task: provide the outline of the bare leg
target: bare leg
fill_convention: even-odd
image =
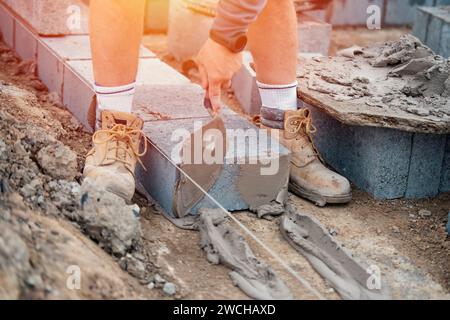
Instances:
[[[296,81],[296,71],[298,44],[297,31],[297,19],[294,5],[292,0],[269,0],[266,7],[255,22],[250,26],[248,34],[249,47],[255,61],[257,80],[263,83],[277,85],[292,83]]]
[[[145,6],[145,0],[91,0],[90,5],[90,36],[94,70],[94,76],[97,84],[107,87],[112,87],[124,85],[134,82],[137,71],[140,43],[142,35],[143,29]]]

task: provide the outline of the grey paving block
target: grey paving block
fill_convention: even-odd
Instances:
[[[74,115],[89,131],[93,132],[95,127],[96,109],[96,105],[95,92],[91,83],[89,83],[80,76],[74,69],[67,65],[64,69],[64,84],[62,98],[63,103]]]
[[[387,6],[385,12],[385,23],[391,25],[413,25],[415,22],[416,12],[417,6],[430,6],[434,5],[434,0],[390,0],[386,2]]]
[[[409,175],[405,197],[410,198],[418,198],[433,197],[438,195],[441,181],[442,166],[443,162],[446,143],[446,135],[421,134],[417,133],[413,137]]]
[[[289,152],[282,147],[276,150],[281,154],[275,156],[275,144],[270,144],[269,149],[273,148],[272,157],[276,157],[279,161],[279,171],[274,175],[266,176],[254,173],[259,173],[260,168],[266,166],[261,163],[250,164],[245,159],[256,155],[258,151],[250,147],[247,139],[234,140],[235,135],[228,131],[228,139],[236,141],[234,147],[230,147],[226,159],[223,170],[213,187],[209,190],[209,194],[228,210],[232,211],[249,209],[251,207],[257,207],[276,199],[282,188],[286,186],[289,170]],[[174,214],[174,197],[177,185],[182,175],[171,163],[152,147],[143,160],[147,170],[139,169],[137,175],[144,186],[151,196],[156,199],[169,214]],[[184,128],[192,132],[194,128],[192,119],[146,122],[144,130],[150,140],[158,146],[166,155],[170,155],[177,141],[171,139],[172,132],[180,128]],[[257,128],[241,117],[236,115],[227,116],[226,126],[228,130],[238,128],[245,130],[250,129],[258,132]],[[249,187],[256,192],[264,186],[265,192],[252,197],[252,201],[242,195],[242,181],[249,179],[249,173],[255,184]],[[195,214],[199,207],[216,207],[206,196],[191,212]],[[197,118],[206,122],[210,118]],[[238,163],[237,159],[243,163]]]
[[[415,36],[424,43],[426,43],[428,28],[428,27],[431,17],[428,12],[422,11],[422,7],[418,7],[416,11],[415,19],[412,33]]]
[[[328,54],[330,45],[332,28],[331,24],[325,23],[314,17],[307,14],[298,14],[298,29],[299,51],[301,53],[319,53],[325,56],[329,55]]]
[[[441,183],[440,188],[440,192],[450,192],[450,135],[447,135],[447,139],[444,157],[442,166]]]
[[[63,60],[88,60],[92,59],[89,37],[88,35],[69,35],[71,36],[57,37],[42,37],[41,40]],[[141,47],[140,56],[142,58],[154,58],[157,56],[148,49],[144,47]]]
[[[3,0],[14,12],[30,25],[38,34],[48,36],[74,34],[88,34],[88,9],[84,2],[80,0],[60,0],[56,1],[52,0]]]
[[[14,49],[19,56],[24,60],[37,60],[37,47],[38,43],[35,35],[20,21],[16,20],[15,23],[15,42]]]
[[[168,65],[162,62],[158,59],[149,59],[141,58],[139,61],[139,65],[136,83],[139,85],[162,85],[166,84],[179,85],[191,83],[189,79],[184,76]],[[89,83],[94,83],[94,78],[92,65],[92,61],[88,60],[75,60],[67,62],[74,70]]]
[[[448,143],[446,152],[446,135],[439,135],[412,133],[393,129],[372,127],[366,127],[345,125],[324,112],[310,105],[305,104],[313,113],[314,124],[317,128],[317,132],[314,136],[314,142],[327,164],[346,177],[359,188],[369,193],[378,199],[415,198],[423,198],[436,196],[439,192],[443,192],[450,188],[450,149]]]
[[[306,105],[313,113],[314,124],[317,128],[317,132],[314,136],[314,140],[319,151],[327,163],[337,171],[346,177],[359,188],[368,192],[376,198],[381,199],[392,199],[404,197],[407,185],[409,172],[409,162],[411,151],[412,134],[405,132],[390,129],[367,127],[349,126],[341,123],[313,106]]]
[[[185,119],[209,117],[209,113],[204,107],[204,91],[199,85],[192,83],[187,84],[173,85],[161,84],[163,85],[144,85],[138,86],[136,92],[134,100],[134,112],[138,115],[145,121],[154,121],[180,119]]]
[[[14,46],[14,21],[13,17],[7,8],[1,3],[0,4],[0,29],[4,42],[11,48],[15,47]]]
[[[443,57],[450,58],[450,24],[444,24],[442,28],[442,32],[441,36],[442,42],[441,40],[439,54],[443,56]]]
[[[60,95],[62,94],[63,78],[64,69],[64,65],[60,59],[44,44],[38,40],[37,51],[37,60],[38,76],[48,88],[49,92],[54,92]]]

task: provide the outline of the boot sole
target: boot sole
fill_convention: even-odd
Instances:
[[[295,194],[303,198],[307,199],[311,201],[316,205],[323,208],[327,204],[342,204],[349,203],[352,199],[352,195],[351,193],[343,195],[335,196],[327,196],[321,195],[313,191],[307,190],[293,183],[289,183],[289,190]]]

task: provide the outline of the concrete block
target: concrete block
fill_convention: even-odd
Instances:
[[[439,54],[443,56],[443,57],[450,58],[450,24],[444,24],[442,28],[442,32],[441,37],[442,40],[440,44]]]
[[[191,118],[209,116],[209,114],[203,106],[203,90],[197,85],[192,83],[186,78],[156,59],[141,59],[141,68],[137,80],[137,87],[134,102],[134,111],[145,121]],[[64,75],[64,83],[63,102],[76,115],[79,120],[89,128],[93,128],[96,108],[92,62],[88,60],[71,60],[65,62],[66,68]],[[153,76],[146,76],[145,72]]]
[[[440,192],[450,192],[450,135],[447,135],[447,139],[444,157],[442,166],[441,181],[440,188]]]
[[[146,12],[145,23],[145,30],[151,32],[166,32],[168,28],[169,14],[169,0],[147,0]]]
[[[62,94],[63,79],[64,65],[62,62],[46,45],[39,41],[37,47],[37,62],[38,76],[48,88],[49,92],[55,92],[60,95]]]
[[[317,132],[314,136],[314,142],[327,164],[346,177],[359,188],[369,193],[378,199],[415,198],[423,198],[436,196],[440,192],[450,191],[450,148],[445,135],[440,135],[413,133],[394,129],[345,125],[319,109],[307,104],[303,104],[313,112],[314,124],[317,128]]]
[[[48,36],[75,34],[88,34],[88,9],[84,2],[80,0],[60,0],[56,1],[52,0],[3,0],[12,10],[32,27],[38,34]]]
[[[412,33],[415,36],[424,43],[426,43],[428,28],[429,22],[431,17],[430,16],[427,12],[424,12],[419,6],[416,11],[415,19]]]
[[[1,3],[0,4],[0,31],[2,35],[3,39],[3,41],[11,48],[15,47],[14,46],[14,19],[13,17],[7,8]]]
[[[385,23],[389,25],[412,25],[415,23],[415,19],[417,6],[434,6],[434,0],[390,0],[386,2],[385,16],[384,19]]]
[[[418,198],[433,197],[438,195],[441,181],[442,166],[443,162],[446,143],[446,135],[441,135],[423,134],[415,133],[413,137],[410,164],[409,175],[405,197],[410,198]]]
[[[257,207],[275,200],[282,189],[286,187],[289,171],[289,152],[283,147],[278,148],[269,138],[269,148],[272,152],[271,157],[279,161],[279,169],[275,175],[260,175],[260,168],[265,166],[260,161],[252,164],[244,160],[250,157],[255,157],[259,152],[248,144],[251,139],[240,139],[236,140],[232,129],[253,130],[259,132],[257,128],[241,117],[236,115],[229,115],[226,119],[227,134],[229,142],[235,141],[234,146],[229,148],[222,172],[213,187],[209,190],[209,194],[228,210],[233,211]],[[158,152],[152,148],[143,160],[148,172],[138,169],[137,175],[143,185],[149,193],[169,214],[174,215],[174,199],[177,185],[183,175]],[[146,122],[144,130],[150,140],[154,143],[167,155],[171,155],[176,143],[171,138],[172,132],[182,127],[193,133],[194,127],[192,119],[188,120],[181,120]],[[199,207],[216,207],[208,198],[204,198],[192,211],[194,215]],[[252,180],[251,188],[247,187],[249,193],[243,192],[244,184]],[[211,118],[197,118],[198,121],[207,121]]]
[[[189,79],[184,76],[168,65],[157,59],[147,59],[141,58],[139,61],[139,67],[136,81],[137,85],[179,85],[191,83]],[[92,61],[88,60],[72,60],[67,63],[84,79],[89,83],[94,83],[94,78],[92,65]]]
[[[409,162],[411,150],[412,133],[383,128],[348,126],[343,124],[313,106],[306,105],[313,113],[314,124],[317,128],[317,132],[314,136],[314,140],[319,151],[326,162],[338,172],[347,178],[359,188],[379,199],[392,199],[404,197],[407,185],[409,172]]]
[[[38,43],[36,37],[23,23],[16,19],[15,24],[15,39],[14,43],[15,43],[14,49],[21,59],[26,60],[36,60],[37,56],[37,47]]]
[[[440,7],[418,7],[413,33],[415,35],[428,46],[434,50],[438,54],[446,58],[450,56],[450,6],[444,6]],[[450,0],[441,0],[445,2],[450,1]]]
[[[325,56],[328,56],[329,46],[330,48],[331,34],[332,28],[331,24],[326,23],[319,20],[307,14],[298,14],[298,29],[299,51],[301,53],[319,53]]]
[[[441,33],[443,25],[443,21],[435,17],[431,17],[428,27],[427,34],[426,45],[428,46],[434,51],[439,54],[439,50],[441,45],[441,37],[442,33]]]
[[[239,102],[243,110],[247,114],[254,115],[259,114],[261,107],[261,99],[256,82],[256,74],[251,65],[253,61],[251,54],[246,50],[243,55],[243,64],[241,68],[234,76],[232,80],[232,88],[234,92],[236,98]]]
[[[138,86],[136,92],[134,100],[134,112],[142,118],[145,122],[150,121],[155,121],[179,119],[188,119],[208,117],[210,116],[204,105],[204,91],[199,85],[192,83],[187,84],[171,85],[144,85]]]
[[[40,39],[63,60],[88,60],[92,59],[89,37],[88,35],[70,35],[72,36],[56,37],[47,37]],[[142,58],[154,58],[157,56],[148,49],[144,47],[141,47],[140,56]]]
[[[64,84],[62,98],[63,103],[74,115],[89,131],[93,132],[95,127],[96,109],[96,105],[95,92],[91,83],[89,83],[78,74],[77,71],[67,65],[64,69]]]

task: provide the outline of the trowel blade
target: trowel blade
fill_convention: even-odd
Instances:
[[[190,161],[190,163],[185,163],[182,154],[180,168],[205,191],[207,192],[212,188],[222,172],[224,160],[227,150],[226,131],[224,121],[220,115],[216,115],[214,118],[201,128],[192,133],[190,137],[185,141],[183,150],[190,150],[191,160],[193,160],[195,152],[197,153],[197,161]],[[204,192],[199,188],[182,173],[181,173],[176,187],[173,206],[175,214],[180,218],[187,216],[190,212],[205,196]],[[204,142],[210,140],[205,135],[210,135],[212,131],[215,135],[219,135],[223,142],[217,143],[217,139],[212,145]],[[218,151],[222,161],[212,163],[205,158],[206,154],[217,154]],[[198,141],[202,141],[201,148],[195,145]],[[201,150],[201,155],[198,154]]]

